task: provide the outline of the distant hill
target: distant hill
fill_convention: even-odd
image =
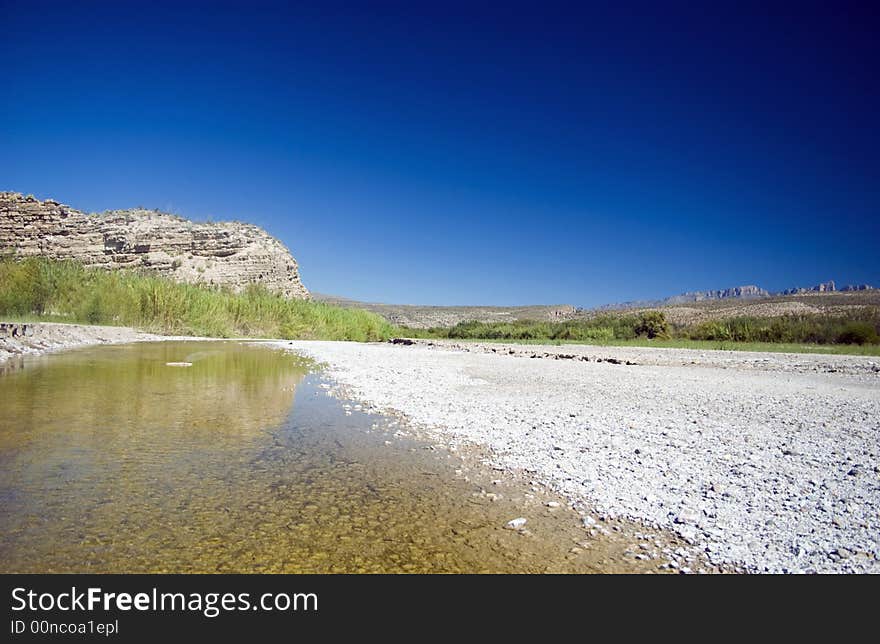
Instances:
[[[577,308],[571,305],[499,306],[434,306],[402,305],[361,302],[342,297],[312,292],[313,299],[345,307],[365,309],[378,314],[395,324],[416,328],[445,327],[468,321],[493,322],[512,322],[518,320],[547,321],[559,321],[588,318],[606,314],[617,315],[634,314],[644,310],[662,308],[670,322],[687,325],[711,319],[742,316],[771,317],[794,314],[820,314],[843,315],[857,307],[880,307],[880,291],[867,285],[847,286],[837,289],[833,281],[828,281],[814,286],[787,289],[781,293],[772,293],[753,284],[716,290],[689,292],[660,300],[627,302],[589,309]]]
[[[875,287],[866,284],[858,285],[846,285],[839,289],[837,289],[833,280],[807,288],[793,288],[782,291],[780,295],[788,295],[819,292],[847,292],[875,290]]]
[[[597,308],[599,310],[614,310],[632,308],[640,308],[664,306],[697,302],[709,300],[749,299],[768,296],[769,292],[759,287],[752,285],[747,285],[715,290],[689,292],[657,300],[639,300],[605,305]]]
[[[445,306],[403,305],[362,302],[338,296],[312,292],[312,299],[348,308],[361,308],[378,314],[394,324],[416,328],[447,327],[466,321],[497,322],[511,322],[516,320],[559,321],[576,317],[579,309],[571,305],[493,306]]]
[[[688,292],[658,300],[649,300],[631,301],[601,306],[595,310],[639,309],[644,308],[671,306],[710,301],[741,300],[749,300],[787,295],[818,293],[849,292],[875,290],[871,285],[847,285],[837,290],[834,280],[830,280],[810,287],[798,287],[787,289],[777,293],[772,293],[755,285],[745,285],[716,290]]]

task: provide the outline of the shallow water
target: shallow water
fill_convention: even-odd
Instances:
[[[624,540],[585,539],[577,514],[567,508],[546,508],[547,494],[510,477],[477,467],[441,446],[401,434],[396,420],[357,411],[329,395],[307,361],[291,355],[242,343],[168,343],[102,347],[25,360],[24,366],[0,377],[0,572],[448,572],[639,571],[649,566],[623,556]],[[517,516],[529,516],[526,534],[504,529],[504,523]]]

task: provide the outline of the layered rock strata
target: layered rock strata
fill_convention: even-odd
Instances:
[[[87,214],[50,199],[42,200],[12,192],[0,192],[0,254],[11,254],[18,257],[41,256],[53,259],[78,261],[87,266],[109,268],[138,268],[162,274],[182,282],[228,287],[237,292],[254,283],[264,285],[268,290],[290,298],[309,298],[309,293],[301,282],[296,261],[284,244],[257,226],[238,222],[196,223],[177,216],[152,210],[138,209],[110,211],[99,214]]]

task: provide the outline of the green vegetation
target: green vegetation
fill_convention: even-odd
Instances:
[[[133,271],[109,271],[83,268],[80,264],[33,258],[18,261],[4,257],[0,262],[0,315],[22,319],[129,326],[159,333],[216,337],[259,337],[369,341],[384,340],[393,335],[394,328],[378,315],[357,309],[345,309],[322,303],[288,299],[269,293],[263,287],[253,286],[238,295],[219,289],[177,283],[170,280]]]
[[[880,336],[876,327],[868,322],[858,321],[854,321],[846,324],[838,336],[837,341],[843,344],[856,344],[860,345],[869,344],[876,344],[880,343]]]
[[[560,322],[547,322],[524,320],[512,322],[462,322],[452,327],[437,327],[426,330],[405,328],[401,332],[409,337],[464,339],[482,339],[515,341],[540,340],[576,341],[592,343],[637,338],[635,330],[639,318],[607,315],[587,320],[575,320]]]
[[[669,337],[670,327],[666,319],[665,314],[659,311],[649,311],[641,314],[633,330],[637,336],[646,337],[650,339],[659,338],[665,338]]]
[[[818,344],[876,344],[879,340],[880,316],[876,310],[862,310],[845,317],[826,315],[790,315],[766,318],[762,317],[740,317],[706,322],[682,331],[681,336],[696,340],[710,340],[728,342],[799,343]]]
[[[670,324],[661,310],[639,314],[604,314],[592,318],[563,321],[463,322],[452,327],[427,329],[395,328],[378,315],[360,309],[343,308],[324,303],[285,299],[255,285],[239,295],[222,289],[182,284],[140,272],[87,269],[76,263],[33,258],[21,260],[0,257],[0,315],[13,319],[131,326],[158,333],[220,337],[261,337],[371,341],[382,341],[394,336],[556,344],[569,343],[763,351],[841,353],[880,355],[880,312],[874,307],[859,308],[845,316],[812,314],[771,317],[739,317],[707,321],[690,327]]]
[[[636,315],[603,315],[592,318],[557,322],[525,321],[498,323],[464,322],[448,328],[434,328],[426,330],[404,329],[401,334],[413,337],[523,342],[574,343],[738,350],[838,353],[880,355],[880,314],[876,309],[864,308],[845,317],[828,315],[791,315],[775,317],[741,317],[709,321],[690,327],[670,325],[662,311],[651,311]]]

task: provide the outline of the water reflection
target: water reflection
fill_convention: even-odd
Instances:
[[[157,545],[189,529],[185,508],[204,491],[204,479],[215,476],[218,468],[231,475],[233,462],[246,466],[253,454],[289,416],[297,386],[308,369],[303,360],[240,344],[202,346],[194,343],[151,343],[76,351],[45,358],[0,380],[3,413],[0,421],[0,485],[3,534],[0,556],[13,571],[19,547],[34,553],[47,549],[53,554],[31,562],[38,570],[51,569],[54,559],[65,569],[76,564],[77,559],[63,561],[67,555],[84,553],[94,561],[110,550],[116,558],[136,543]],[[175,360],[193,363],[185,368],[166,366]],[[128,539],[128,544],[118,542],[120,534]]]
[[[425,572],[637,570],[657,566],[627,560],[619,554],[625,545],[600,540],[586,546],[589,555],[571,555],[572,543],[585,539],[576,515],[565,509],[551,511],[520,487],[489,481],[499,473],[477,470],[462,478],[459,458],[415,440],[394,435],[394,421],[357,412],[347,416],[338,400],[328,397],[304,360],[275,351],[234,343],[163,343],[87,349],[27,362],[23,368],[0,378],[0,572]],[[527,511],[531,537],[502,528],[507,520]],[[169,367],[168,362],[192,362],[192,367]]]

